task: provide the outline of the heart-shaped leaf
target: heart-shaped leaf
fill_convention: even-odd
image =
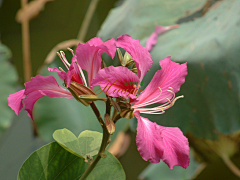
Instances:
[[[102,139],[102,133],[97,132],[93,131],[86,130],[79,134],[78,138],[69,130],[65,128],[64,129],[56,130],[53,134],[53,138],[64,148],[68,151],[77,156],[81,158],[82,158],[86,159],[86,155],[88,155],[93,156],[97,154],[99,149],[101,145]]]
[[[80,178],[85,171],[88,165],[83,159],[76,156],[67,151],[63,148],[56,142],[53,142],[44,146],[31,154],[29,158],[25,161],[20,170],[18,176],[18,180],[27,180],[25,179],[38,180],[43,179],[47,180],[51,180],[55,179],[60,180],[76,180]],[[125,180],[125,174],[119,161],[109,152],[105,151],[105,154],[108,156],[104,159],[101,159],[91,173],[87,178],[87,180],[115,180],[113,179],[121,180]]]

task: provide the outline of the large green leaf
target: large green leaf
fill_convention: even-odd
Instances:
[[[74,180],[79,179],[89,165],[83,159],[76,156],[67,151],[63,148],[56,142],[53,142],[49,144],[44,146],[30,155],[30,156],[24,163],[19,172],[18,180],[37,180],[42,179],[49,180],[58,179],[67,180]],[[120,163],[118,161],[113,155],[106,151],[107,158],[101,159],[95,168],[92,172],[88,177],[87,180],[92,180],[96,179],[101,180],[112,180],[116,179],[123,180],[125,179],[125,174]]]
[[[177,0],[179,1],[173,0],[167,0],[169,1],[161,0],[125,0],[122,5],[118,7],[113,9],[108,16],[102,26],[98,34],[101,38],[105,40],[109,39],[113,37],[117,38],[119,36],[123,34],[128,34],[135,38],[141,39],[145,37],[150,35],[153,31],[156,25],[173,25],[180,17],[184,17],[187,14],[192,13],[204,4],[205,0]]]
[[[53,138],[64,148],[75,155],[80,157],[86,159],[86,155],[88,155],[93,156],[97,154],[101,145],[102,139],[102,134],[98,132],[90,131],[86,130],[80,133],[80,134],[78,137],[78,138],[70,131],[64,128],[65,129],[57,130],[53,133]]]
[[[183,23],[178,28],[159,36],[157,44],[151,53],[153,58],[153,67],[144,80],[145,87],[149,83],[157,69],[160,69],[159,64],[159,60],[163,59],[167,56],[172,56],[172,60],[182,63],[188,62],[188,73],[185,84],[181,88],[180,94],[182,94],[186,97],[177,101],[173,108],[171,108],[164,114],[160,116],[154,115],[145,116],[154,121],[162,125],[169,126],[179,126],[184,133],[191,131],[197,137],[202,137],[210,139],[216,138],[216,131],[224,133],[233,133],[240,128],[240,104],[239,100],[240,74],[240,63],[239,59],[240,53],[240,23],[239,10],[240,0],[229,0],[227,1],[217,1],[209,10],[205,15],[194,20]],[[164,25],[176,23],[184,15],[179,13],[174,20],[169,20],[167,24],[163,19],[165,13],[169,16],[170,12],[174,14],[176,9],[185,9],[182,13],[189,8],[190,12],[196,10],[195,6],[189,7],[185,3],[196,2],[189,0],[181,0],[177,2],[180,4],[173,4],[177,1],[167,1],[172,2],[172,6],[167,6],[167,2],[163,0],[155,1],[140,1],[138,5],[136,0],[127,0],[122,7],[112,11],[99,34],[99,36],[109,40],[112,36],[116,37],[122,34],[128,33],[135,38],[140,38],[141,43],[144,45],[148,37],[155,28],[152,26],[159,24]],[[120,10],[124,14],[131,13],[126,20],[119,22],[117,27],[111,25],[109,19],[116,17]],[[156,7],[161,15],[156,17]],[[108,27],[108,34],[105,33],[105,27]],[[136,28],[141,25],[141,30]],[[202,1],[195,5],[201,5]],[[147,16],[148,22],[144,21]],[[124,12],[126,5],[128,9]],[[118,27],[118,31],[114,30]],[[160,7],[161,3],[164,6]]]
[[[55,130],[65,128],[70,130],[76,135],[80,134],[81,131],[88,130],[102,132],[102,129],[95,115],[90,106],[86,107],[74,99],[56,98],[42,97],[44,98],[39,99],[34,107],[33,116],[39,130],[40,135],[44,140],[48,141],[52,141],[52,135]],[[128,119],[121,119],[116,125],[116,129],[115,133],[111,136],[112,142],[116,136],[119,131],[124,129],[128,123]],[[47,76],[54,76],[57,80],[60,85],[64,83],[61,81],[56,72],[48,72],[46,66],[41,73],[42,75]],[[58,57],[53,63],[48,66],[53,68],[56,67],[64,67],[61,61]],[[96,102],[96,106],[98,107],[103,116],[105,113],[105,102]],[[67,59],[71,59],[70,57]]]
[[[0,120],[0,134],[8,128],[11,124],[14,113],[8,105],[8,102],[7,97],[8,97],[10,93],[12,93],[16,92],[17,88],[16,89],[17,83],[17,74],[15,69],[9,61],[12,55],[11,54],[10,50],[4,45],[0,43],[0,85],[1,83],[0,90],[0,115],[1,113]]]

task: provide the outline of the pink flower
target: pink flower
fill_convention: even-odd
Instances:
[[[71,83],[74,82],[78,84],[86,86],[85,90],[89,92],[92,90],[86,87],[88,86],[82,70],[83,69],[87,71],[88,75],[88,82],[90,86],[92,80],[100,69],[101,67],[101,54],[104,52],[108,53],[113,59],[116,49],[114,38],[106,42],[102,42],[100,38],[97,37],[92,39],[85,44],[79,44],[76,51],[77,55],[73,55],[71,64],[69,64],[63,52],[61,52],[61,56],[58,52],[58,54],[66,67],[68,71],[66,73],[63,69],[51,68],[47,69],[50,71],[56,71],[61,79],[65,82],[67,88],[69,88]],[[37,77],[32,77],[30,81],[25,83],[26,89],[9,95],[8,100],[8,104],[15,112],[18,116],[23,107],[22,99],[23,101],[24,99],[25,109],[28,113],[29,117],[34,118],[32,113],[35,102],[40,98],[44,96],[48,96],[54,98],[66,98],[70,99],[75,97],[67,90],[63,88],[58,85],[56,79],[52,76],[44,77],[40,75],[35,76]]]
[[[140,116],[141,113],[150,114],[160,114],[164,113],[166,109],[170,108],[174,104],[176,100],[182,97],[175,97],[175,93],[179,91],[181,86],[185,81],[185,77],[187,74],[187,68],[186,64],[179,64],[171,61],[170,57],[166,57],[164,60],[160,61],[161,70],[157,71],[149,84],[141,94],[137,98],[137,92],[140,87],[140,83],[152,64],[151,56],[146,48],[142,47],[137,40],[133,40],[130,36],[124,35],[118,39],[116,44],[126,50],[132,57],[136,64],[137,70],[137,75],[131,71],[126,67],[115,67],[111,66],[100,70],[92,82],[92,86],[99,85],[106,94],[113,97],[117,97],[121,96],[126,98],[130,98],[131,109],[128,111],[133,111],[133,114],[138,120],[136,143],[139,151],[144,160],[154,163],[159,163],[161,159],[172,169],[173,165],[178,165],[187,168],[189,164],[189,148],[188,141],[179,128],[175,127],[164,127],[150,121],[146,118]],[[152,108],[145,107],[157,103],[162,103],[159,106]],[[137,82],[131,86],[130,85],[126,86],[125,82]]]
[[[134,110],[133,114],[138,120],[136,143],[139,151],[144,160],[148,160],[153,163],[159,163],[161,158],[172,170],[174,165],[178,165],[184,168],[188,167],[190,161],[189,156],[189,146],[187,138],[183,134],[179,128],[175,127],[164,127],[150,121],[146,118],[140,116],[140,113],[151,114],[161,114],[165,112],[165,110],[173,106],[176,100],[183,96],[175,97],[175,93],[179,91],[181,86],[185,81],[185,77],[187,74],[187,68],[186,63],[181,65],[170,60],[170,57],[168,57],[161,61],[160,62],[161,70],[157,71],[149,84],[145,89],[139,96],[138,99],[132,107]],[[145,108],[146,106],[151,105],[157,103],[161,103],[163,104],[153,108]]]
[[[116,42],[116,46],[122,48],[128,52],[132,57],[133,58],[136,65],[137,71],[137,75],[131,71],[126,67],[112,67],[114,66],[107,67],[99,71],[95,78],[92,82],[92,86],[100,85],[102,89],[106,94],[110,96],[115,97],[121,96],[127,98],[136,99],[136,94],[140,83],[148,70],[151,68],[152,64],[152,59],[150,54],[146,48],[141,46],[141,45],[138,40],[133,39],[128,35],[123,35],[119,37],[118,37]],[[126,82],[137,82],[139,83],[135,86],[137,87],[130,85],[126,86]]]

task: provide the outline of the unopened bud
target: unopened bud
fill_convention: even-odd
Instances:
[[[111,104],[119,113],[121,110],[121,109],[117,102],[115,101],[111,98],[110,97]]]
[[[131,104],[130,103],[126,103],[120,102],[117,104],[121,107],[120,108],[124,109],[128,109],[131,108]]]
[[[93,102],[91,101],[86,101],[82,99],[79,98],[80,95],[96,95],[91,89],[83,85],[76,82],[72,81],[68,89],[72,94],[75,98],[77,100],[86,106],[87,106]]]
[[[81,99],[87,101],[95,101],[99,100],[106,101],[106,98],[95,96],[97,95],[88,95],[84,94],[84,95],[77,96]]]
[[[120,114],[121,117],[128,119],[132,119],[134,117],[133,113],[133,109],[123,109]]]
[[[117,50],[117,55],[120,62],[122,66],[125,66],[124,61],[124,59],[120,49],[118,47]]]
[[[109,114],[105,114],[104,119],[105,117],[105,121],[106,127],[110,135],[111,134],[112,135],[115,131],[115,125],[111,118],[110,118]]]
[[[127,52],[125,52],[123,60],[124,64],[126,65],[131,61],[133,60],[131,55]]]
[[[137,68],[132,68],[131,71],[135,73],[137,73]]]

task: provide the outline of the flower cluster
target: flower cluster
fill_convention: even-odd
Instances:
[[[91,100],[84,100],[78,97],[84,95],[96,95],[92,89],[97,85],[100,85],[101,89],[110,97],[120,98],[122,100],[117,102],[122,111],[120,116],[131,118],[136,117],[138,121],[136,142],[139,151],[144,160],[154,163],[159,163],[161,159],[171,168],[175,165],[178,165],[187,168],[189,164],[189,148],[188,141],[179,128],[175,127],[164,127],[152,122],[146,118],[139,116],[143,113],[148,114],[162,114],[167,109],[171,107],[177,99],[182,97],[175,97],[175,93],[179,91],[181,86],[185,81],[185,77],[187,74],[187,68],[186,63],[181,65],[170,60],[170,57],[166,57],[164,60],[160,61],[161,70],[157,71],[148,86],[138,96],[137,94],[144,76],[151,67],[153,62],[150,54],[147,48],[141,46],[138,40],[133,39],[128,35],[123,35],[115,39],[104,42],[98,37],[92,39],[84,44],[80,43],[76,50],[76,55],[72,52],[74,54],[70,65],[62,51],[59,55],[67,69],[67,73],[61,68],[47,69],[50,71],[56,71],[58,75],[63,81],[67,89],[65,89],[58,85],[56,79],[52,76],[45,77],[38,75],[32,78],[30,82],[25,82],[25,89],[9,95],[8,102],[10,107],[14,110],[17,116],[23,107],[22,99],[24,101],[25,109],[33,120],[33,107],[36,101],[43,96],[47,96],[55,98],[74,98],[86,105],[92,104]],[[120,58],[122,66],[116,67],[112,66],[101,68],[101,55],[104,51],[113,59],[118,46],[126,51],[126,58]],[[88,81],[87,83],[83,70],[87,71]],[[152,108],[148,108],[147,105],[161,104]],[[129,93],[123,93],[127,86]],[[126,82],[134,82],[134,84],[126,84]],[[122,56],[118,49],[118,55]]]

